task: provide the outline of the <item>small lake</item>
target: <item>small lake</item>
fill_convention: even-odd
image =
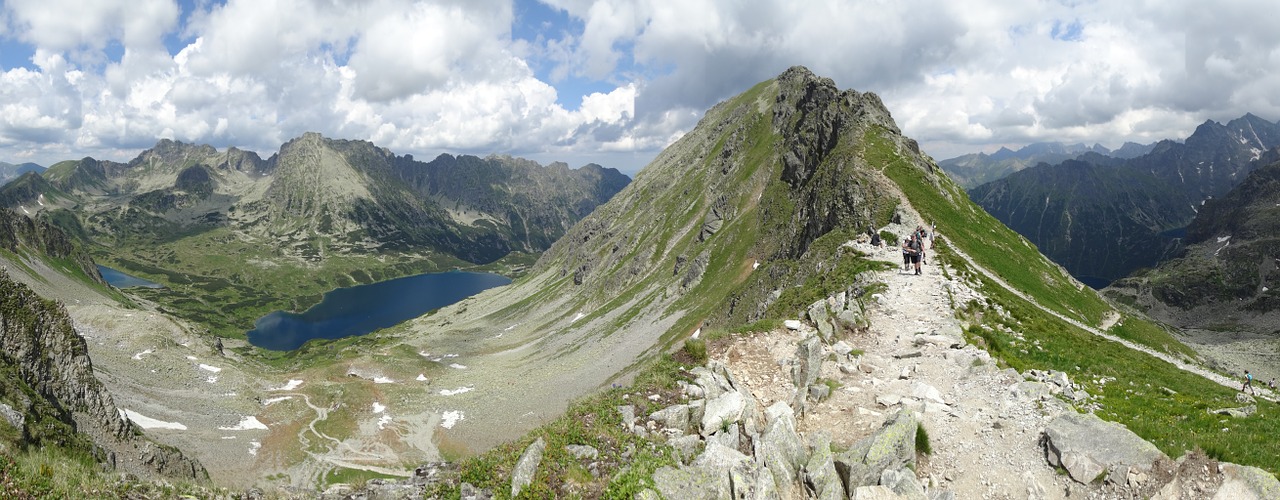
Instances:
[[[105,282],[119,289],[134,287],[157,288],[163,288],[163,285],[156,283],[130,275],[115,269],[100,265],[96,265]]]
[[[508,284],[512,281],[502,276],[485,273],[450,271],[452,272],[423,274],[375,283],[337,289],[324,294],[322,301],[301,314],[279,311],[270,313],[255,321],[255,329],[247,332],[248,342],[263,349],[282,351],[293,350],[313,339],[334,339],[365,334],[395,325],[439,308],[450,305],[487,289]]]

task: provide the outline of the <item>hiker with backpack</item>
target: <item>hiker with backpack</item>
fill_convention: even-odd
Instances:
[[[904,256],[910,264],[905,270],[910,271],[910,265],[914,266],[916,276],[922,274],[921,267],[921,259],[923,252],[922,242],[915,232],[909,236],[904,244]]]
[[[927,253],[927,249],[925,241],[929,233],[919,224],[914,235],[919,240],[921,249],[920,250],[920,260],[922,264],[927,263],[926,257]]]
[[[1242,386],[1241,391],[1242,393],[1247,387],[1253,395],[1257,395],[1256,389],[1252,385],[1253,377],[1251,373],[1247,370],[1245,370],[1245,380]]]

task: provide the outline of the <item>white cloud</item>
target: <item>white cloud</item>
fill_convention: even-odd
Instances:
[[[0,36],[35,46],[31,69],[0,70],[0,159],[51,161],[88,155],[126,160],[161,137],[273,152],[282,142],[310,130],[337,137],[372,140],[399,153],[510,153],[542,158],[590,158],[636,167],[691,128],[711,105],[800,63],[846,87],[880,94],[904,130],[937,157],[1040,140],[1073,140],[1108,144],[1183,136],[1204,119],[1226,120],[1251,111],[1271,120],[1280,116],[1280,34],[1267,23],[1274,0],[1227,0],[1210,9],[1193,2],[1027,2],[1019,0],[909,1],[850,0],[726,2],[707,0],[544,0],[573,24],[540,30],[536,40],[512,39],[519,6],[503,0],[372,0],[356,2],[309,0],[228,0],[184,15],[173,0],[9,0],[0,7]],[[193,42],[173,55],[161,43],[175,33]]]

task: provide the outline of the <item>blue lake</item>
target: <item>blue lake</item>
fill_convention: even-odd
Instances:
[[[163,285],[129,275],[120,271],[101,265],[97,265],[99,272],[107,283],[117,288],[141,287],[152,288],[162,288]]]
[[[450,272],[423,274],[370,284],[336,289],[325,294],[321,302],[301,314],[279,311],[270,313],[255,321],[255,329],[247,332],[248,342],[265,349],[283,351],[296,349],[311,339],[334,339],[365,334],[395,325],[434,310],[454,303],[487,289],[508,284],[512,280],[495,274],[454,271]]]

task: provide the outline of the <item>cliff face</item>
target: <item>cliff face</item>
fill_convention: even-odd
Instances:
[[[110,466],[145,477],[160,475],[178,478],[205,480],[208,476],[202,466],[176,449],[156,444],[144,437],[129,421],[122,418],[111,397],[95,376],[84,340],[74,329],[64,309],[58,304],[41,298],[24,285],[11,280],[6,272],[0,270],[0,371],[14,375],[1,386],[0,401],[23,418],[10,420],[10,424],[22,423],[22,446],[60,446],[83,452],[90,452]]]
[[[0,247],[13,253],[27,258],[48,258],[69,260],[75,268],[94,282],[106,285],[91,257],[79,249],[64,232],[49,222],[47,218],[42,217],[33,219],[0,207]]]

